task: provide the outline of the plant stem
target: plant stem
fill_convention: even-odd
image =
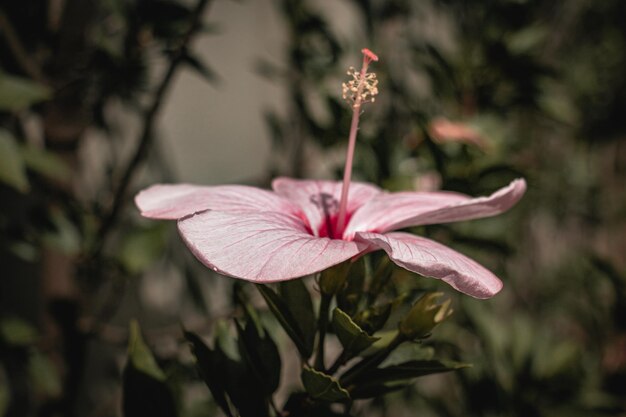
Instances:
[[[318,327],[319,333],[317,351],[315,359],[315,368],[320,371],[325,371],[324,358],[324,349],[325,337],[328,325],[329,319],[329,306],[333,296],[322,293],[321,298],[319,312],[318,323]]]
[[[349,355],[348,355],[346,350],[343,350],[342,352],[328,370],[326,374],[332,375],[343,365],[344,365],[347,360],[349,359]]]

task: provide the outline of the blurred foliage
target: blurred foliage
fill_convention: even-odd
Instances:
[[[315,278],[258,288],[214,277],[191,261],[168,225],[140,223],[131,209],[116,213],[114,200],[128,203],[127,183],[144,160],[153,182],[174,180],[159,154],[152,122],[171,79],[162,68],[188,67],[213,83],[229,74],[219,74],[189,47],[190,35],[215,36],[212,25],[193,23],[207,3],[166,0],[38,0],[1,3],[0,12],[0,259],[4,274],[0,289],[0,416],[115,415],[121,394],[124,415],[236,416],[276,415],[279,409],[300,416],[419,414],[425,416],[616,416],[626,414],[626,194],[626,126],[623,115],[626,104],[626,2],[619,0],[544,3],[536,0],[354,0],[341,3],[352,22],[339,22],[332,5],[305,0],[271,1],[287,32],[283,58],[275,62],[259,55],[253,71],[287,89],[287,112],[266,110],[267,126],[277,155],[271,174],[340,177],[350,113],[339,97],[345,66],[359,62],[356,53],[365,45],[382,57],[375,67],[382,92],[374,105],[366,106],[356,154],[355,176],[393,190],[442,188],[474,195],[486,194],[522,175],[530,187],[520,206],[502,217],[474,222],[416,228],[415,232],[437,238],[477,259],[505,279],[505,290],[491,302],[462,298],[433,280],[420,280],[374,253],[349,268],[342,264]],[[102,178],[86,187],[80,152],[90,133],[100,132]],[[131,115],[145,130],[134,160],[119,152],[128,136],[112,108]],[[175,306],[137,294],[159,285],[178,302]],[[441,324],[434,318],[450,306],[437,300],[441,290],[451,299],[455,313]],[[169,281],[145,280],[151,276],[178,277],[184,285],[180,292]],[[126,332],[129,316],[140,317],[145,339],[135,321]],[[130,342],[125,368],[120,367],[127,338]],[[218,313],[216,299],[226,305],[226,317]],[[344,27],[357,29],[346,37]]]

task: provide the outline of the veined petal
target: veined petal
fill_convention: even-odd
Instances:
[[[472,198],[462,194],[450,192],[403,192],[389,193],[385,192],[375,197],[354,213],[344,233],[344,238],[350,238],[358,231],[373,231],[382,233],[397,228],[393,226],[407,219],[437,210],[443,207],[452,206],[469,200]]]
[[[315,237],[308,232],[302,219],[281,213],[271,212],[230,213],[215,211],[207,211],[179,220],[177,227],[188,247],[202,263],[221,274],[256,282],[270,282],[287,280],[315,273],[358,255],[368,244]]]
[[[178,219],[188,215],[209,209],[230,212],[273,211],[296,215],[299,210],[294,204],[270,191],[248,186],[236,185],[210,186],[201,186],[186,184],[173,185],[165,184],[158,184],[150,187],[140,192],[135,198],[135,202],[144,217],[159,219]]]
[[[276,193],[296,203],[301,209],[308,220],[313,233],[317,234],[326,221],[327,216],[333,216],[338,212],[343,182],[318,180],[300,180],[284,177],[280,177],[273,180],[272,187]],[[349,189],[347,208],[348,216],[376,196],[381,193],[380,189],[372,184],[352,182]]]
[[[419,192],[383,193],[375,197],[355,212],[344,233],[344,238],[351,238],[357,231],[372,231],[382,233],[407,227],[413,226],[469,220],[493,216],[501,213],[509,209],[520,200],[526,189],[526,182],[522,179],[516,179],[507,186],[498,190],[489,196],[474,198],[462,194],[449,192],[435,192],[423,193]]]
[[[368,243],[386,251],[391,260],[402,267],[425,276],[441,279],[457,290],[476,298],[489,298],[500,292],[503,283],[492,273],[473,260],[457,252],[446,246],[426,238],[400,232],[388,233],[384,235],[376,233],[357,232],[354,240]]]

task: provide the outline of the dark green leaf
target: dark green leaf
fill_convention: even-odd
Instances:
[[[226,391],[232,403],[237,409],[240,417],[269,417],[268,402],[264,394],[264,390],[259,389],[259,385],[254,375],[243,363],[233,360],[224,354],[219,345],[215,346],[216,359],[224,371],[214,377],[223,379],[226,387]]]
[[[233,417],[226,395],[226,389],[222,377],[222,373],[225,369],[215,352],[208,347],[196,334],[189,332],[184,333],[186,339],[191,345],[192,352],[196,358],[197,362],[197,367],[200,375],[209,389],[215,401],[229,417]]]
[[[32,345],[36,342],[38,337],[37,330],[30,323],[18,318],[3,318],[0,322],[0,338],[8,344],[16,346],[28,346]]]
[[[249,321],[243,329],[239,322],[235,321],[236,326],[239,336],[238,340],[239,350],[241,356],[258,381],[260,388],[268,395],[273,394],[279,386],[281,367],[281,359],[276,345],[269,335],[266,330],[263,337],[258,333],[256,325]]]
[[[62,182],[66,181],[71,178],[72,172],[69,166],[61,159],[54,154],[31,146],[25,146],[20,149],[24,161],[27,167],[31,170],[46,177]]]
[[[420,360],[432,360],[435,356],[435,349],[431,346],[425,346],[421,343],[415,342],[408,342],[402,344],[393,350],[391,354],[381,363],[380,367],[385,367],[395,365],[399,365],[406,362]]]
[[[353,414],[349,414],[344,411],[344,412],[335,411],[331,409],[331,404],[318,401],[317,402],[311,401],[311,397],[305,392],[298,392],[291,393],[282,410],[285,416],[310,417],[353,417]]]
[[[58,209],[51,209],[49,219],[55,229],[44,232],[42,236],[42,242],[49,247],[53,248],[67,254],[76,254],[80,251],[82,239],[80,232],[76,224],[70,220],[62,210]]]
[[[385,287],[389,284],[394,268],[394,264],[385,255],[380,261],[372,275],[373,275],[368,290],[368,298],[371,304],[373,303],[377,297],[385,291]]]
[[[470,366],[471,365],[460,363],[447,361],[433,360],[413,360],[396,365],[369,370],[358,377],[352,384],[362,387],[368,386],[372,384],[379,384],[412,379],[423,376],[428,375],[453,371]]]
[[[141,337],[139,326],[137,322],[133,320],[130,324],[129,345],[129,358],[123,374],[123,411],[125,417],[139,417],[148,415],[158,417],[173,417],[177,415],[175,400],[171,390],[165,382],[166,376],[158,366],[152,354]]]
[[[209,311],[209,307],[205,298],[203,294],[202,289],[200,283],[200,278],[193,268],[186,261],[183,267],[183,276],[187,285],[188,293],[194,305],[206,315]]]
[[[215,84],[220,80],[216,72],[209,66],[205,63],[199,60],[198,58],[191,55],[185,55],[184,60],[185,63],[195,70],[210,83]]]
[[[175,417],[177,414],[175,401],[171,391],[166,384],[135,368],[129,363],[126,367],[123,374],[123,394],[122,405],[124,417],[141,417],[145,416],[158,417]]]
[[[0,129],[0,181],[5,183],[10,186],[23,193],[27,193],[30,187],[27,175],[25,162],[20,152],[18,145],[10,132],[4,129]]]
[[[135,12],[137,16],[141,16],[142,23],[150,28],[153,36],[166,42],[173,42],[181,37],[187,28],[191,13],[191,9],[181,2],[170,0],[153,0],[149,1],[143,1],[137,2],[137,8]]]
[[[383,383],[378,383],[374,382],[365,386],[356,386],[351,392],[351,398],[356,399],[377,398],[382,396],[385,394],[399,390],[405,388],[413,383],[410,381],[399,381],[401,382]]]
[[[243,364],[228,357],[217,343],[214,349],[210,349],[194,334],[186,332],[185,336],[192,344],[194,354],[198,360],[198,368],[201,375],[219,406],[224,410],[229,417],[234,415],[229,406],[228,397],[237,410],[240,417],[263,417],[268,416],[268,406],[264,394],[264,390],[260,390],[258,380],[248,367]]]
[[[168,229],[167,225],[154,223],[147,227],[139,228],[128,231],[124,236],[118,248],[118,260],[126,270],[132,274],[137,274],[145,269],[157,260],[161,258],[165,246]]]
[[[315,399],[331,402],[350,400],[349,392],[342,387],[336,379],[328,375],[308,367],[309,366],[304,366],[301,374],[301,378],[305,389],[309,395]]]
[[[46,100],[50,97],[51,93],[49,89],[42,85],[25,78],[13,76],[0,72],[0,111],[15,111],[23,109],[42,101]]]
[[[165,381],[166,377],[162,370],[158,366],[154,357],[148,347],[145,343],[141,335],[139,325],[135,319],[130,322],[129,341],[129,345],[128,349],[129,355],[129,362],[134,368],[159,381]]]
[[[279,294],[287,305],[300,329],[304,339],[307,349],[313,350],[316,328],[316,319],[312,301],[308,290],[303,280],[292,280],[280,283],[279,288]]]
[[[348,274],[347,282],[343,290],[337,294],[337,304],[340,309],[351,316],[355,314],[358,306],[364,294],[365,274],[365,269],[364,260],[360,260],[354,263],[353,263]]]
[[[62,380],[57,369],[48,357],[36,351],[31,354],[29,361],[29,373],[37,389],[46,396],[53,397],[59,397],[62,392]]]
[[[332,320],[333,328],[345,351],[354,354],[358,353],[372,345],[378,338],[369,335],[364,331],[344,312],[338,308],[334,308]]]
[[[265,123],[269,131],[273,146],[281,147],[285,146],[285,134],[283,126],[283,122],[280,118],[275,112],[271,111],[266,111],[263,115]]]
[[[309,358],[312,353],[312,346],[308,345],[299,324],[288,307],[285,301],[269,287],[261,284],[256,286],[259,291],[265,300],[270,310],[274,315],[288,335],[292,340],[303,358]]]

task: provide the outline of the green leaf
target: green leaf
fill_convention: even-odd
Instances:
[[[235,321],[236,328],[239,336],[238,341],[240,354],[258,381],[260,387],[266,394],[270,395],[275,392],[278,387],[280,382],[281,360],[277,346],[265,330],[264,338],[258,333],[256,323],[249,321],[243,329],[239,322]]]
[[[412,384],[412,381],[405,381],[388,382],[382,383],[373,382],[365,386],[356,386],[351,392],[351,397],[355,399],[378,398],[388,393],[396,391],[407,387]]]
[[[346,284],[343,289],[337,295],[337,306],[343,311],[351,316],[355,314],[359,304],[362,299],[364,294],[365,274],[366,274],[364,260],[362,259],[351,265]]]
[[[23,159],[27,167],[33,171],[38,173],[46,177],[57,181],[64,182],[71,178],[72,172],[69,166],[61,159],[56,155],[50,152],[30,146],[23,146],[20,151]]]
[[[4,129],[0,129],[0,180],[15,189],[23,193],[28,192],[30,187],[27,175],[26,168],[22,155],[20,154],[19,147],[11,133]]]
[[[379,338],[371,336],[364,331],[344,312],[338,308],[333,309],[333,315],[332,320],[333,328],[345,351],[354,354],[358,353],[366,349],[379,339]]]
[[[252,372],[250,368],[243,363],[232,359],[224,353],[220,343],[216,343],[213,352],[213,364],[211,368],[203,370],[205,377],[209,379],[214,384],[222,386],[230,401],[238,411],[238,416],[243,417],[269,417],[268,402],[265,397],[264,391],[259,389],[259,384],[258,380]]]
[[[191,343],[193,353],[197,360],[198,371],[208,387],[216,402],[229,417],[235,415],[231,409],[230,403],[237,408],[239,417],[263,417],[268,416],[267,402],[264,395],[264,390],[259,389],[259,381],[246,365],[227,356],[217,342],[212,350],[196,335],[185,331],[185,338]]]
[[[34,350],[29,360],[29,372],[37,389],[47,396],[58,398],[62,392],[62,385],[61,378],[54,364],[44,355]]]
[[[69,219],[67,217],[63,211],[59,209],[51,210],[50,219],[54,227],[54,231],[49,231],[43,234],[42,240],[47,246],[52,247],[66,254],[77,254],[81,248],[82,239],[81,234],[76,225]]]
[[[296,320],[285,301],[269,287],[265,285],[260,284],[256,286],[259,291],[267,303],[268,307],[296,346],[302,357],[307,358],[311,356],[313,350],[311,345],[307,344],[306,339],[301,329],[299,324]]]
[[[396,330],[385,330],[377,333],[379,339],[370,346],[361,356],[370,356],[375,354],[387,348],[396,338],[399,332]]]
[[[407,380],[423,376],[440,373],[449,372],[468,367],[471,365],[456,362],[435,360],[413,360],[396,365],[380,368],[373,369],[366,372],[353,381],[353,384],[362,388],[368,385]]]
[[[123,396],[122,407],[124,417],[140,417],[144,416],[159,417],[175,417],[177,413],[176,401],[172,392],[166,382],[166,376],[157,364],[154,357],[141,336],[139,325],[136,320],[132,320],[130,324],[129,341],[129,358],[123,373]]]
[[[279,288],[279,293],[281,297],[285,302],[288,308],[292,314],[303,336],[304,342],[308,350],[313,350],[315,335],[317,327],[314,308],[310,294],[303,280],[293,280],[280,283]]]
[[[226,389],[222,375],[225,370],[225,363],[216,352],[210,349],[196,334],[184,331],[184,335],[186,339],[191,345],[192,353],[196,357],[198,370],[200,375],[209,389],[215,401],[221,409],[225,412],[228,417],[233,417],[226,395]]]
[[[39,258],[41,249],[39,245],[37,245],[22,241],[12,241],[7,244],[7,249],[15,256],[27,262],[32,263],[36,262]]]
[[[394,265],[389,258],[385,256],[380,261],[372,275],[372,279],[369,285],[368,291],[368,296],[370,301],[374,301],[378,296],[384,293],[385,289],[391,280],[392,274],[394,270]]]
[[[381,367],[384,367],[394,365],[399,365],[405,362],[420,360],[433,360],[435,353],[435,349],[431,346],[424,346],[423,344],[416,342],[408,342],[402,344],[393,350],[391,354],[381,363]]]
[[[38,337],[37,330],[30,323],[18,318],[5,318],[0,321],[0,336],[7,344],[24,347],[33,345],[36,341]]]
[[[0,72],[0,111],[17,111],[28,107],[39,102],[44,101],[50,98],[51,94],[50,90],[46,87],[42,85],[25,78],[13,76]]]
[[[165,245],[168,228],[166,224],[155,224],[148,227],[136,229],[129,232],[123,239],[119,247],[119,260],[126,270],[132,274],[140,273],[158,259],[161,258]]]
[[[337,380],[330,376],[304,365],[301,375],[301,379],[305,389],[312,398],[323,401],[334,402],[350,400],[350,393],[342,387]]]
[[[129,344],[128,348],[129,356],[129,363],[136,369],[157,380],[162,382],[166,380],[166,376],[157,364],[155,359],[148,347],[145,343],[141,335],[139,324],[136,320],[131,320],[129,330]]]

